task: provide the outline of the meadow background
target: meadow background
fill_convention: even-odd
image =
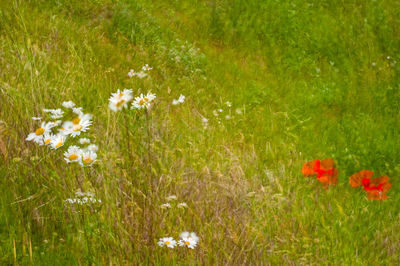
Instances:
[[[265,264],[400,265],[400,188],[398,184],[400,172],[400,2],[393,0],[290,0],[209,0],[120,1],[102,0],[6,0],[0,2],[0,264],[71,265],[105,264],[114,265],[153,264],[160,265],[232,265]],[[95,117],[89,136],[99,145],[99,160],[91,169],[66,164],[60,150],[54,151],[25,141],[26,136],[38,125],[30,117],[43,115],[42,108],[57,108],[70,99]],[[127,110],[115,113],[108,109],[108,99],[111,93],[124,88],[132,88],[135,95],[149,91],[158,95],[148,117]],[[363,190],[350,188],[348,181],[349,175],[364,169],[374,170],[376,176],[389,175],[393,184],[386,201],[368,201]],[[339,171],[339,184],[325,192],[317,180],[304,178],[299,171],[305,161],[334,157]],[[182,231],[196,232],[201,241],[195,250],[162,248],[157,245],[159,238],[166,236],[177,238]],[[103,202],[99,207],[82,206],[78,211],[63,204],[79,190],[92,193]],[[128,78],[129,69],[138,69],[146,63],[153,67],[147,79]],[[175,195],[189,208],[160,209],[169,195]],[[181,93],[187,97],[185,103],[177,106],[170,105]],[[208,127],[204,128],[202,118],[208,118]],[[212,111],[223,109],[216,117]]]

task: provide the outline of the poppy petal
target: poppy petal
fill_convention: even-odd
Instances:
[[[304,164],[302,169],[301,171],[303,175],[308,176],[315,176],[316,174],[314,170],[314,166],[317,160],[313,160],[313,161],[308,162]]]
[[[358,187],[362,185],[362,179],[365,178],[370,178],[373,176],[373,172],[368,170],[363,170],[359,172],[350,176],[349,182],[352,187],[354,188]]]
[[[331,158],[327,158],[329,159],[322,160],[321,163],[321,168],[324,170],[329,170],[333,168],[334,168],[334,164],[335,164],[333,159]]]

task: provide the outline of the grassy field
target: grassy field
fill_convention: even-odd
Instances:
[[[0,0],[0,261],[4,265],[102,265],[251,265],[400,265],[400,191],[398,183],[400,171],[400,3],[394,0],[290,0],[209,0],[146,0]],[[66,147],[54,150],[24,140],[39,124],[31,116],[45,116],[42,108],[59,108],[62,102],[71,100],[93,115],[93,126],[86,136],[99,146],[97,162],[90,168],[66,163],[62,157]],[[374,170],[376,176],[388,175],[393,185],[385,201],[368,201],[363,190],[350,188],[349,175],[364,169]],[[111,92],[130,87],[135,96],[150,91],[158,96],[148,113],[129,110],[113,112],[107,107]],[[300,171],[306,161],[334,157],[339,173],[339,184],[325,191],[317,180],[303,177]],[[178,237],[182,231],[194,232],[201,238],[196,249],[158,247],[157,242],[164,236]],[[102,204],[71,206],[65,202],[79,191],[92,193]],[[145,63],[153,67],[145,79],[127,77],[130,69],[139,70]],[[171,194],[177,196],[170,209],[160,208]],[[181,105],[170,104],[182,94],[187,97]],[[184,201],[188,208],[176,207]]]

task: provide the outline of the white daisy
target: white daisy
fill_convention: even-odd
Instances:
[[[67,136],[66,136],[63,134],[58,134],[54,136],[51,141],[50,144],[53,149],[57,149],[63,146],[66,140]]]
[[[39,144],[39,145],[43,145],[43,135],[51,133],[51,127],[52,129],[55,125],[51,122],[42,122],[40,127],[39,128],[35,130],[35,132],[29,134],[26,139],[28,141],[33,141]]]
[[[43,118],[40,117],[32,117],[32,120],[39,121]]]
[[[128,106],[128,102],[132,100],[133,98],[132,94],[132,90],[128,89],[123,89],[125,90],[121,91],[118,89],[116,93],[112,93],[111,97],[109,99],[109,108],[113,111],[115,112],[127,107]]]
[[[89,144],[90,143],[90,139],[86,138],[80,138],[79,141],[80,144],[84,145],[85,144]]]
[[[81,145],[88,144],[90,143],[90,139],[86,138],[81,138],[80,137],[79,142]]]
[[[185,99],[185,96],[181,94],[178,99],[179,100],[174,99],[172,102],[173,105],[177,105],[181,103],[184,103]]]
[[[43,142],[46,146],[47,145],[51,144],[51,142],[55,136],[53,135],[55,134],[49,133],[45,133],[43,136]]]
[[[62,104],[63,107],[67,108],[71,108],[71,109],[75,107],[75,103],[71,101],[64,101]]]
[[[74,125],[72,121],[67,121],[62,124],[61,128],[58,129],[59,132],[65,135],[68,135],[71,130],[72,132]]]
[[[199,242],[199,238],[194,232],[190,233],[188,232],[184,232],[180,234],[181,240],[178,241],[178,245],[181,246],[186,246],[189,248],[194,249],[198,243]]]
[[[142,68],[143,71],[148,71],[154,69],[151,67],[147,64],[145,64]]]
[[[83,114],[80,116],[76,117],[71,121],[68,121],[64,123],[63,128],[66,130],[64,131],[66,135],[70,135],[73,137],[79,136],[82,132],[86,132],[92,123],[91,119],[91,115],[87,114]],[[71,124],[72,121],[72,125]]]
[[[58,119],[63,117],[64,111],[60,109],[43,109],[44,112],[46,112],[50,113],[50,118],[53,119]]]
[[[135,73],[135,76],[139,77],[141,79],[147,76],[147,74],[142,71]]]
[[[176,206],[179,208],[183,208],[181,209],[186,208],[189,206],[184,202],[180,203]]]
[[[79,162],[80,165],[83,166],[90,166],[95,162],[97,158],[97,154],[95,152],[91,151],[83,151],[81,155],[81,160]]]
[[[204,129],[207,129],[208,125],[208,121],[209,121],[207,118],[203,117],[202,120],[202,124]]]
[[[171,207],[170,203],[166,203],[159,206],[161,207],[159,208],[164,209],[171,208]]]
[[[97,152],[98,150],[98,146],[96,144],[92,144],[90,145],[86,148],[90,151]]]
[[[166,200],[169,201],[176,200],[177,198],[177,196],[175,195],[171,195],[167,197]]]
[[[83,111],[81,110],[84,108],[80,107],[73,107],[72,109],[74,113],[80,116],[83,115]]]
[[[79,161],[81,157],[82,151],[79,146],[71,145],[65,153],[64,151],[64,158],[67,163],[76,162],[78,162]]]
[[[151,104],[151,101],[155,99],[156,97],[156,95],[151,93],[149,93],[146,95],[141,94],[139,97],[135,97],[135,99],[132,103],[131,109],[136,109],[149,108]]]
[[[135,77],[136,72],[132,69],[131,68],[128,74],[128,76],[132,78],[134,75]]]
[[[169,248],[174,248],[176,245],[176,241],[171,237],[163,237],[165,238],[160,238],[160,242],[159,240],[158,244],[160,247],[167,246]]]

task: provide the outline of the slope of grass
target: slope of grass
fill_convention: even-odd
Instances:
[[[208,265],[285,264],[399,264],[400,234],[397,179],[400,173],[400,111],[399,66],[400,7],[396,1],[197,1],[110,1],[106,0],[78,1],[15,1],[0,2],[0,183],[3,192],[0,197],[0,257],[2,263],[55,265],[72,264],[204,264]],[[99,161],[91,168],[66,164],[62,155],[64,150],[50,150],[25,141],[26,135],[37,127],[31,116],[43,116],[42,108],[58,108],[65,100],[72,100],[94,116],[94,124],[89,135],[99,146]],[[362,169],[371,169],[378,175],[389,175],[393,184],[388,200],[381,202],[367,201],[364,191],[352,189],[348,184],[348,176]],[[158,95],[149,115],[127,111],[113,113],[108,108],[108,99],[111,93],[124,88],[132,88],[135,95],[152,91]],[[316,180],[302,178],[300,171],[302,164],[310,159],[333,157],[340,172],[338,185],[325,192]],[[182,231],[195,231],[200,237],[199,246],[194,250],[159,248],[156,243],[160,237],[171,236],[177,238]],[[101,206],[72,209],[63,203],[78,190],[94,193],[102,202]],[[126,76],[130,68],[138,69],[146,63],[153,67],[149,78],[133,79]],[[170,194],[179,198],[170,210],[160,208]],[[181,93],[187,96],[185,103],[177,106],[170,105]],[[177,202],[186,202],[189,208],[181,209],[175,206]],[[207,128],[203,128],[202,117],[209,119]]]

